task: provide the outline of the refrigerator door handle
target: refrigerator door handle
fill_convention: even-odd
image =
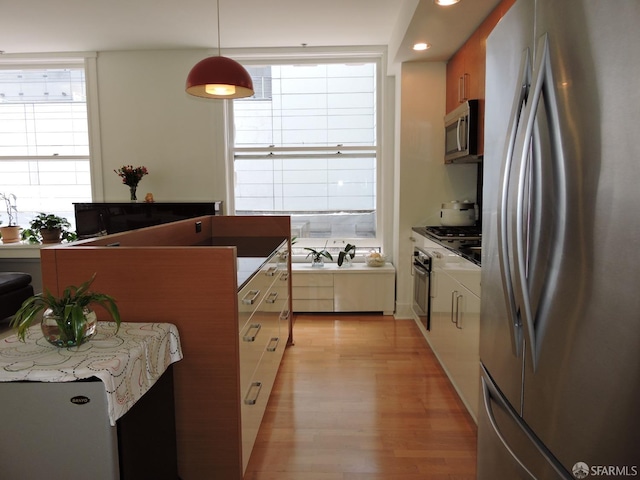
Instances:
[[[516,279],[519,286],[518,291],[519,296],[517,301],[525,332],[529,345],[533,371],[536,370],[541,346],[542,334],[546,326],[547,315],[545,315],[546,305],[537,305],[537,315],[534,322],[533,309],[528,289],[527,274],[528,268],[535,269],[538,265],[528,265],[527,248],[527,240],[524,235],[524,220],[529,218],[525,211],[525,194],[530,161],[541,161],[541,157],[535,152],[531,152],[532,139],[535,134],[534,130],[538,103],[544,90],[546,97],[545,105],[548,111],[551,138],[558,138],[559,134],[556,130],[558,112],[553,90],[553,80],[549,55],[548,36],[545,34],[540,37],[537,47],[537,56],[534,66],[530,100],[525,107],[523,116],[526,120],[521,152],[521,167],[518,182],[516,241]],[[557,201],[558,219],[567,219],[567,201],[562,195]],[[555,282],[558,269],[553,269],[553,263],[558,260],[555,254],[544,267],[549,270],[551,277],[547,280],[550,284]],[[558,225],[555,243],[564,245],[565,229],[562,225]],[[564,165],[562,149],[557,147],[554,152],[560,165]],[[557,172],[561,183],[566,183],[563,170],[558,168]]]
[[[517,85],[519,86],[513,100],[508,129],[509,133],[505,148],[504,159],[500,178],[499,207],[497,212],[499,261],[501,277],[510,320],[509,324],[511,336],[512,350],[514,356],[520,357],[522,349],[522,336],[521,325],[516,306],[511,262],[510,257],[511,253],[508,236],[509,187],[511,183],[511,173],[516,139],[523,108],[527,101],[531,76],[530,52],[527,48],[522,54]]]

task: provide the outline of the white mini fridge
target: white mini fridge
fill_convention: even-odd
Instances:
[[[54,383],[44,382],[0,382],[0,477],[15,480],[151,480],[178,480],[176,451],[172,369],[170,366],[145,395],[112,427],[109,420],[104,382],[95,378],[84,381]]]

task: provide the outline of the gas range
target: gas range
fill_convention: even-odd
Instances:
[[[427,238],[429,238],[447,248],[456,252],[466,258],[479,265],[481,258],[482,231],[480,226],[451,227],[445,226],[428,226],[424,227],[414,227],[414,230]]]
[[[482,234],[481,227],[475,226],[466,226],[462,227],[448,226],[429,226],[424,227],[426,233],[435,238],[442,241],[455,241],[479,243],[481,242]]]

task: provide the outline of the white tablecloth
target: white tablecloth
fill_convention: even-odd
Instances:
[[[168,323],[121,323],[119,331],[115,334],[115,322],[99,322],[97,333],[92,339],[78,347],[58,348],[48,343],[44,338],[39,325],[31,326],[26,337],[26,343],[20,342],[15,334],[0,340],[0,382],[16,381],[67,382],[94,377],[103,381],[106,391],[111,425],[115,426],[117,419],[121,417],[148,391],[171,364],[183,359],[177,327]]]

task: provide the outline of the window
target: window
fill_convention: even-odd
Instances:
[[[311,65],[275,65],[247,67],[257,88],[253,98],[234,100],[234,191],[235,213],[247,215],[283,214],[292,216],[292,235],[299,237],[376,238],[377,170],[377,84],[378,63],[372,60],[362,63],[323,63]]]
[[[48,69],[35,66],[19,68],[6,65],[0,67],[0,192],[17,196],[18,222],[22,227],[27,227],[32,217],[39,212],[53,213],[66,218],[74,224],[73,202],[91,201],[91,183],[85,76],[84,66],[56,66]],[[7,225],[6,213],[1,209],[0,218]]]

